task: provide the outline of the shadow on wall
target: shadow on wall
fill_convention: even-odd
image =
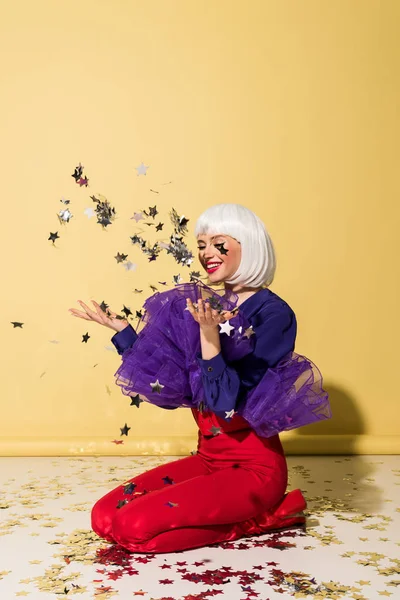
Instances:
[[[311,456],[309,464],[306,455],[299,457],[290,457],[291,469],[291,489],[299,488],[307,492],[307,479],[317,480],[309,483],[316,483],[317,496],[313,498],[317,507],[321,501],[326,509],[334,511],[342,510],[346,512],[354,510],[364,513],[380,512],[384,501],[381,489],[373,482],[377,471],[376,462],[383,462],[384,457],[379,455],[359,455],[355,446],[357,435],[366,435],[366,428],[363,416],[356,404],[355,398],[339,387],[324,384],[324,389],[328,392],[333,418],[305,426],[293,431],[293,436],[291,440],[285,440],[285,449],[290,455],[290,450],[298,445],[300,437],[311,436],[345,435],[346,439],[342,454],[339,450],[329,455],[323,453]],[[300,466],[309,465],[306,470],[296,468],[297,459]]]
[[[297,436],[312,435],[349,435],[354,436],[361,435],[366,433],[365,422],[362,414],[356,404],[355,399],[347,391],[335,386],[326,385],[324,381],[324,390],[328,391],[332,414],[332,418],[302,427],[294,431]]]

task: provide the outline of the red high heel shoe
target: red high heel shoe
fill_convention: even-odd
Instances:
[[[257,517],[257,523],[263,531],[279,529],[305,524],[305,515],[301,513],[307,506],[306,501],[300,489],[295,489],[285,494],[282,500],[271,510]]]

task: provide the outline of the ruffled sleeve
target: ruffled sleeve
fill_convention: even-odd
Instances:
[[[111,341],[114,345],[119,355],[123,355],[126,350],[132,347],[137,340],[139,336],[130,324],[128,326],[119,332],[116,333],[111,339]],[[169,410],[173,410],[177,408],[176,406],[170,406],[167,405],[160,407]]]
[[[204,360],[199,353],[197,359],[201,369],[206,405],[221,418],[226,418],[226,414],[237,408],[238,404],[245,399],[247,392],[257,385],[270,367],[274,367],[286,354],[294,350],[297,331],[297,324],[294,312],[285,302],[281,301],[268,304],[262,308],[252,321],[255,338],[254,351],[235,362],[229,362],[224,359],[222,352],[210,360]]]
[[[167,408],[174,407],[198,407],[204,398],[200,368],[195,357],[200,350],[199,326],[188,311],[186,305],[186,298],[190,298],[196,304],[200,298],[213,300],[215,306],[223,310],[233,310],[238,297],[229,292],[222,296],[201,282],[178,285],[171,290],[155,294],[145,302],[143,316],[137,328],[138,337],[130,347],[126,347],[133,339],[133,332],[123,331],[114,338],[123,354],[121,365],[115,374],[116,384],[120,386],[124,395],[140,394],[143,399],[153,404]],[[254,346],[252,338],[248,339],[239,331],[245,331],[251,326],[246,317],[239,312],[230,322],[239,335],[231,336],[221,334],[221,347],[225,357],[229,360],[237,360],[251,352]]]

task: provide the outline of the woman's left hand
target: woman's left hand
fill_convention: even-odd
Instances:
[[[188,310],[196,321],[199,323],[201,329],[205,330],[214,329],[220,324],[234,317],[237,313],[237,309],[232,311],[224,311],[220,313],[216,310],[211,308],[209,302],[204,302],[199,298],[197,311],[191,300],[187,297],[186,301]]]

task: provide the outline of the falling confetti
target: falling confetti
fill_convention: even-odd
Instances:
[[[142,174],[145,175],[147,175],[147,171],[149,168],[149,166],[145,166],[143,162],[137,167],[135,167],[137,171],[137,174],[138,176]]]
[[[121,436],[124,435],[128,436],[128,432],[131,428],[132,427],[128,427],[126,423],[125,423],[124,427],[120,429],[121,431]]]
[[[97,214],[97,222],[105,228],[111,224],[114,220],[116,215],[116,211],[114,207],[112,207],[106,198],[100,194],[96,197],[95,195],[89,196],[96,205],[95,210]]]

